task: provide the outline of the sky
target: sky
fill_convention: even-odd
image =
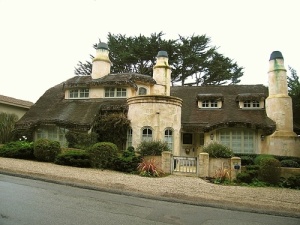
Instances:
[[[283,54],[286,70],[290,66],[300,72],[300,34],[299,30],[300,16],[300,0],[209,0],[186,0],[182,1],[160,0],[111,0],[107,1],[97,0],[0,0],[0,95],[3,95],[35,103],[48,89],[74,76],[74,69],[79,61],[90,60],[90,54],[94,56],[95,52],[92,46],[100,40],[107,43],[107,33],[127,35],[127,37],[142,35],[149,36],[153,33],[164,32],[164,39],[177,39],[179,35],[187,37],[194,35],[205,35],[211,38],[211,45],[218,47],[218,52],[231,59],[245,69],[240,84],[263,84],[268,86],[268,71],[270,54],[274,51],[279,51]]]

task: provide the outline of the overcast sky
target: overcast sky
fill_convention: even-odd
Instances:
[[[74,76],[74,68],[79,61],[90,60],[89,55],[94,53],[92,45],[100,40],[107,43],[107,33],[135,36],[141,34],[146,36],[163,31],[165,39],[177,39],[179,34],[183,36],[200,35],[206,34],[211,40],[212,45],[219,47],[218,51],[237,62],[239,66],[244,67],[244,75],[240,84],[261,84],[268,85],[267,76],[270,54],[276,50],[281,51],[284,57],[286,70],[290,65],[300,74],[300,34],[299,30],[300,16],[300,0],[294,0],[200,0],[186,0],[182,1],[160,0],[68,0],[0,0],[0,94],[11,97],[34,102],[50,88]]]

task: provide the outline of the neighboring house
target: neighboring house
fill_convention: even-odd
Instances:
[[[60,141],[62,145],[66,145],[65,133],[69,130],[79,130],[87,133],[92,130],[95,119],[103,113],[112,112],[125,112],[131,122],[131,128],[128,132],[126,145],[136,147],[142,140],[164,140],[169,144],[175,156],[197,156],[201,151],[203,146],[214,140],[230,146],[237,153],[249,153],[300,156],[300,140],[293,131],[291,100],[287,93],[286,72],[283,63],[283,58],[280,52],[273,52],[270,59],[269,88],[262,85],[192,86],[182,86],[170,87],[171,75],[171,69],[168,63],[168,54],[164,51],[160,51],[157,56],[157,62],[153,69],[153,77],[146,75],[132,73],[110,74],[111,63],[107,44],[99,43],[93,63],[92,76],[76,76],[49,89],[16,124],[17,130],[30,130],[34,135],[34,139],[45,138]]]
[[[13,114],[17,115],[19,119],[28,111],[33,104],[32,102],[13,98],[2,95],[0,95],[0,112],[3,112],[9,114]]]

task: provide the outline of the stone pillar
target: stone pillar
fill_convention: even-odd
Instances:
[[[210,154],[206,153],[203,152],[199,154],[199,164],[198,177],[204,178],[209,176],[209,155]]]
[[[164,151],[163,153],[162,151],[162,158],[161,167],[163,168],[161,168],[164,173],[170,174],[172,171],[172,167],[171,169],[172,163],[172,153],[168,151]]]
[[[231,181],[236,179],[237,174],[240,173],[241,173],[241,158],[239,157],[233,157],[231,158],[230,173],[230,179]]]

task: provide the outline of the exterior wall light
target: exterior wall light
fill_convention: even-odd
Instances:
[[[213,140],[214,138],[214,134],[212,132],[210,135],[210,139]]]
[[[261,141],[264,141],[265,137],[262,133],[261,137]]]

